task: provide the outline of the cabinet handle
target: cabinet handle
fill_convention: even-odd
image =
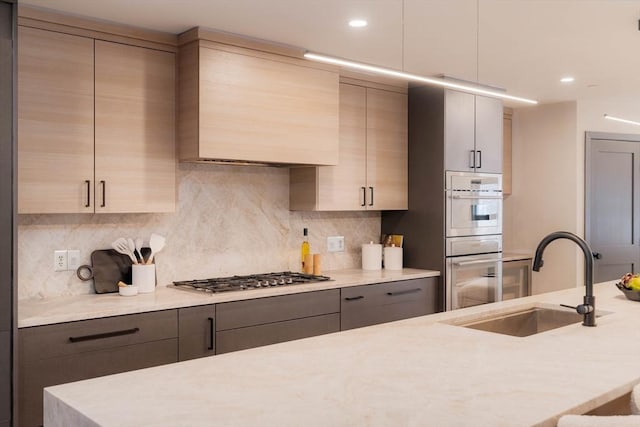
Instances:
[[[475,169],[476,165],[476,159],[475,150],[470,150],[469,155],[469,168],[474,169]]]
[[[416,289],[402,290],[404,291],[387,292],[387,295],[391,296],[395,296],[400,295],[413,293],[420,292],[421,290],[421,288],[414,288]]]
[[[362,193],[362,202],[361,206],[363,207],[366,206],[366,187],[361,187]]]
[[[374,204],[374,187],[369,187],[370,191],[370,201],[369,206],[373,206]]]
[[[482,159],[481,150],[477,150],[478,158],[478,164],[477,168],[480,169],[482,164]]]
[[[214,320],[212,317],[208,317],[209,326],[210,338],[210,343],[208,347],[208,350],[213,350],[214,348]]]
[[[86,207],[90,207],[90,187],[91,181],[89,180],[85,180],[85,182],[87,186],[87,200],[85,206]]]
[[[101,179],[100,183],[102,186],[102,202],[101,207],[105,207],[106,205],[106,181],[102,180]]]
[[[113,337],[133,334],[139,332],[140,328],[136,327],[135,328],[123,330],[109,332],[97,334],[81,336],[77,337],[69,337],[69,341],[73,343],[85,341],[95,340]]]
[[[347,301],[350,301],[362,299],[365,297],[363,296],[359,295],[361,296],[349,297],[347,297],[343,298]]]

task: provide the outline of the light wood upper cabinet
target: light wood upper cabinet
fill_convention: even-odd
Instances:
[[[307,61],[240,48],[219,45],[198,40],[181,47],[179,55],[179,155],[181,160],[227,160],[270,163],[335,165],[338,159],[338,72],[316,68]]]
[[[167,212],[175,210],[175,151],[174,122],[175,88],[175,54],[156,50],[97,40],[91,38],[20,26],[18,60],[18,213],[136,212]]]
[[[340,87],[340,150],[339,165],[302,168],[291,168],[290,173],[290,210],[344,211],[363,210],[384,210],[407,209],[407,93],[342,83]]]
[[[175,210],[175,191],[174,98],[175,72],[174,54],[145,48],[101,41],[95,41],[95,152],[96,212],[171,212]]]
[[[93,39],[20,26],[18,32],[19,47],[18,62],[18,213],[48,213],[93,212],[94,106],[94,82]]]
[[[366,101],[367,111],[367,205],[369,209],[382,210],[397,210],[408,209],[408,124],[407,117],[408,113],[407,94],[400,93],[370,88],[367,88],[367,97]]]

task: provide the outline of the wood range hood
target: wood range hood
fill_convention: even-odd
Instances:
[[[177,115],[178,156],[180,161],[241,165],[292,166],[337,165],[339,152],[339,68],[303,59],[304,49],[264,41],[197,27],[178,35],[178,92]]]

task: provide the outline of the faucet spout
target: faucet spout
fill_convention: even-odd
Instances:
[[[549,244],[553,241],[561,238],[570,240],[577,244],[582,249],[585,259],[585,285],[586,289],[583,304],[576,307],[577,312],[584,315],[583,326],[596,326],[595,317],[595,298],[593,295],[593,264],[594,260],[592,251],[588,244],[582,239],[576,235],[569,232],[560,231],[551,233],[543,238],[536,249],[532,270],[538,272],[544,263],[542,257],[544,251]]]

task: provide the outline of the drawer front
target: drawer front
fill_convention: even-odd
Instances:
[[[340,291],[337,289],[295,294],[226,303],[218,304],[216,310],[216,330],[218,331],[258,325],[339,312],[340,308]]]
[[[337,312],[333,314],[317,316],[262,325],[222,331],[216,333],[216,353],[218,354],[277,343],[340,331],[340,316]]]
[[[19,375],[19,406],[20,426],[31,427],[42,425],[43,407],[43,388],[49,386],[101,376],[170,363],[177,362],[177,338],[164,340],[98,351],[52,358],[27,362],[21,361]],[[106,396],[100,396],[101,399],[112,399],[117,402],[118,397]]]
[[[342,289],[341,302],[341,330],[345,330],[360,327],[418,316],[434,313],[437,309],[437,278],[424,278],[362,286]]]
[[[179,335],[178,356],[180,361],[211,355],[215,355],[215,305],[206,305],[179,309],[178,313]]]
[[[93,351],[177,337],[177,310],[162,311],[97,319],[21,329],[19,330],[20,352],[20,358],[41,359]]]

